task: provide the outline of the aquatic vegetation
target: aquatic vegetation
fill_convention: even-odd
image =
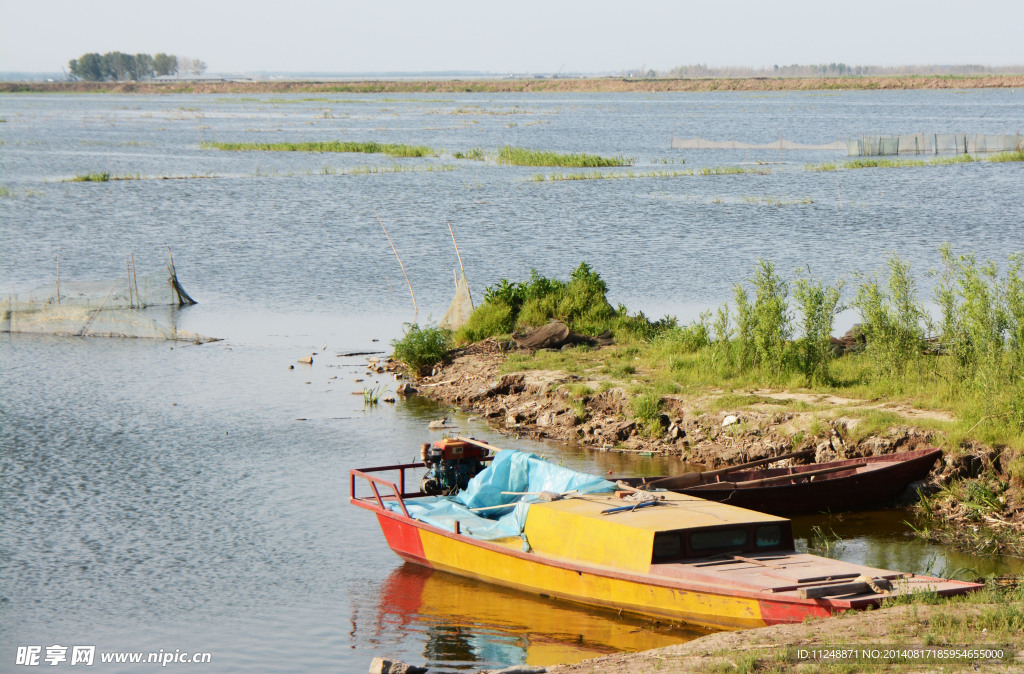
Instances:
[[[709,167],[693,169],[684,169],[640,171],[613,171],[609,172],[593,171],[587,173],[543,174],[534,175],[529,179],[535,182],[558,181],[589,180],[637,179],[650,178],[665,178],[728,175],[740,175],[744,174],[767,175],[771,173],[771,169],[765,168],[740,167],[734,166],[725,166],[723,167]]]
[[[623,156],[611,157],[612,158],[585,154],[562,154],[546,151],[529,150],[506,145],[498,151],[498,163],[525,166],[556,166],[579,167],[602,167],[625,166],[632,164],[633,160]]]
[[[338,168],[327,166],[322,167],[318,175],[337,175],[342,176],[399,173],[428,172],[442,172],[453,171],[457,168],[450,164],[419,166],[395,164],[386,166],[361,166],[346,168]],[[307,175],[312,174],[308,170]]]
[[[368,388],[364,385],[363,390],[363,394],[364,406],[374,406],[378,404],[384,392],[385,388],[383,384],[379,384]]]
[[[103,172],[101,173],[96,173],[80,174],[65,181],[67,182],[106,182],[111,180],[111,174],[108,172]]]
[[[458,159],[463,159],[483,161],[487,159],[487,155],[482,148],[477,147],[466,151],[455,152],[453,156]]]
[[[1018,151],[998,153],[988,157],[988,161],[993,162],[1017,162],[1024,161],[1024,150],[1016,150]]]
[[[183,180],[209,178],[214,178],[218,176],[210,173],[201,174],[179,175],[147,176],[140,174],[112,174],[108,172],[101,173],[95,173],[81,174],[71,178],[66,179],[62,182],[98,182],[121,181],[164,180]]]
[[[205,141],[200,145],[204,149],[213,149],[227,151],[265,151],[288,152],[313,152],[317,153],[338,152],[381,153],[399,157],[416,157],[437,156],[438,152],[431,148],[423,146],[414,146],[402,144],[385,144],[374,142],[338,141],[308,142],[254,143],[236,143]]]
[[[805,170],[812,171],[831,171],[867,168],[901,168],[950,165],[983,161],[995,162],[1024,161],[1024,151],[998,153],[987,157],[965,154],[937,157],[929,159],[897,159],[882,157],[867,157],[850,160],[840,163],[831,162],[816,164],[805,164]]]
[[[461,106],[453,110],[440,111],[445,114],[460,115],[481,115],[502,116],[524,114],[529,114],[529,111],[515,106],[511,109],[486,109],[479,106]]]

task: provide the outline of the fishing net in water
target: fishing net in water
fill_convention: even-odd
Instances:
[[[467,322],[474,309],[468,283],[463,273],[457,282],[455,295],[445,314],[438,325],[455,331]]]
[[[59,282],[18,294],[12,293],[0,302],[0,332],[72,336],[128,337],[186,341],[200,343],[218,340],[165,325],[143,313],[142,308],[159,305],[178,306],[196,304],[178,281],[172,264],[166,272],[137,277],[132,272],[113,282]]]
[[[144,338],[203,343],[217,341],[217,339],[165,325],[136,309],[126,308],[90,308],[72,305],[54,305],[27,310],[8,308],[6,302],[0,306],[0,332],[65,336]]]
[[[931,134],[918,133],[893,136],[865,136],[849,141],[848,154],[852,156],[875,156],[909,154],[965,154],[1018,151],[1024,148],[1024,137],[1019,134],[969,134],[965,133]]]

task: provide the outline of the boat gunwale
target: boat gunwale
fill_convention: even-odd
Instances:
[[[822,475],[818,482],[823,482],[844,479],[868,472],[894,469],[905,466],[913,466],[928,459],[937,460],[942,453],[942,448],[929,447],[903,452],[863,457],[855,457],[824,462],[789,466],[778,468],[743,470],[728,472],[718,476],[720,482],[728,482],[741,481],[734,479],[725,479],[742,476],[746,479],[755,479],[791,475],[795,478],[806,472],[817,469],[832,467],[837,468],[858,463],[866,463],[866,466],[856,468],[854,474]],[[701,482],[700,485],[713,485],[717,482]],[[750,489],[760,487],[744,487]]]

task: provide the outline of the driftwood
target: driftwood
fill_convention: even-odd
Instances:
[[[554,319],[547,324],[537,328],[524,335],[513,335],[513,339],[520,348],[529,349],[557,349],[569,344],[585,344],[591,346],[608,345],[614,342],[610,332],[604,333],[595,338],[572,332],[564,322]]]
[[[570,330],[567,325],[560,321],[554,320],[522,337],[513,337],[520,348],[539,349],[546,348],[557,348],[564,344],[570,335]]]

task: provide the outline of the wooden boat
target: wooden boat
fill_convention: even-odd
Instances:
[[[564,489],[550,501],[537,500],[537,489],[510,489],[506,506],[471,508],[455,503],[465,492],[453,497],[436,497],[405,490],[409,474],[426,466],[419,463],[350,470],[350,503],[375,512],[389,547],[407,562],[539,594],[719,628],[742,628],[794,622],[877,605],[889,597],[925,590],[944,596],[966,593],[981,588],[976,584],[891,571],[795,552],[790,520],[670,491],[657,492],[658,500],[629,502],[615,484],[585,475],[607,486]],[[533,471],[568,471],[528,454],[504,449],[474,481],[499,475],[506,463],[517,462],[510,475]],[[500,520],[519,518],[521,529],[505,537],[480,537],[481,525],[490,526],[503,510]],[[431,509],[449,509],[444,517],[430,515]],[[357,485],[370,491],[358,496]]]
[[[754,470],[742,470],[738,467],[714,471],[714,481],[685,484],[686,474],[650,481],[655,486],[766,513],[787,516],[809,513],[847,511],[879,506],[899,496],[911,482],[925,478],[941,454],[941,449],[929,448],[888,455],[866,457],[782,468]],[[629,483],[636,485],[644,481],[630,478]]]

